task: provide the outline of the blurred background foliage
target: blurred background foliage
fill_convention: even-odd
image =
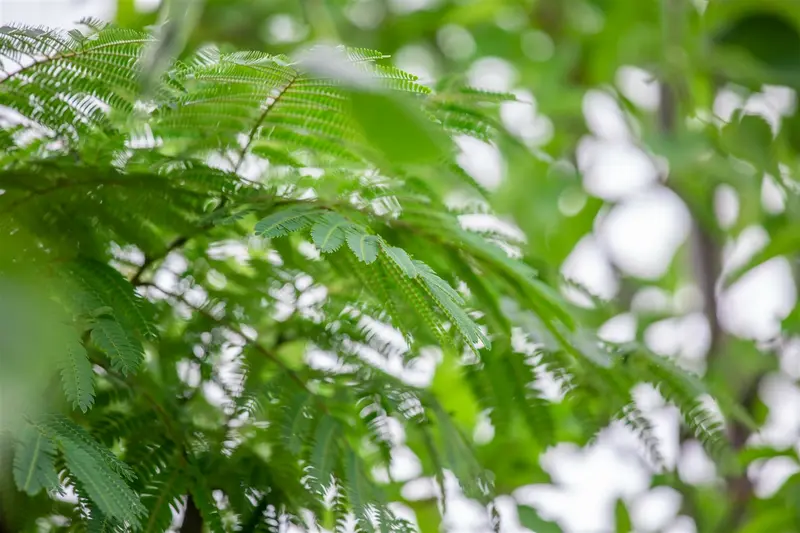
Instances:
[[[380,50],[434,88],[463,79],[488,89],[514,91],[529,104],[509,104],[502,117],[508,135],[496,144],[488,180],[495,208],[520,228],[527,244],[526,251],[552,281],[558,278],[569,256],[586,237],[594,234],[613,206],[627,196],[623,177],[612,193],[593,190],[585,177],[600,156],[582,156],[581,144],[623,139],[630,150],[607,165],[606,173],[630,174],[642,155],[653,167],[655,187],[676,194],[690,215],[690,229],[658,273],[650,276],[611,262],[618,290],[585,307],[587,315],[598,327],[614,315],[636,316],[635,337],[643,339],[650,326],[687,315],[687,310],[635,307],[635,298],[655,289],[672,297],[689,286],[704,317],[707,340],[699,358],[681,362],[702,373],[713,386],[736,397],[761,425],[771,416],[759,393],[770,376],[780,375],[797,384],[799,362],[786,353],[800,327],[800,310],[786,310],[780,330],[766,335],[745,333],[721,322],[723,292],[754,267],[781,256],[788,257],[794,272],[800,236],[797,181],[800,119],[794,91],[800,86],[800,1],[794,0],[245,0],[207,0],[188,48],[210,41],[286,54],[320,39]],[[674,463],[650,482],[675,488],[682,497],[679,513],[690,520],[676,519],[668,531],[733,532],[800,532],[800,474],[790,474],[797,470],[798,432],[776,444],[735,423],[728,431],[750,477],[717,475],[713,481],[693,485],[676,474]],[[477,448],[482,460],[495,473],[500,492],[550,480],[537,459],[542,451],[534,438],[521,429],[502,440],[495,439]],[[470,415],[464,421],[476,425],[479,409],[465,384],[440,367],[433,387]],[[758,467],[779,456],[790,466],[770,496],[754,495]],[[727,251],[745,231],[763,227],[768,244],[735,265]],[[156,21],[157,14],[137,11],[133,0],[119,0],[118,22],[141,27]],[[769,93],[789,95],[790,104],[776,115],[745,104]],[[559,527],[520,506],[521,524],[539,532],[559,531]],[[415,507],[422,530],[433,530],[436,518],[423,501]],[[632,528],[624,503],[616,503],[616,532]],[[720,216],[720,194],[735,198],[736,212],[723,221]],[[777,190],[778,206],[766,203],[764,189]],[[720,112],[725,97],[739,102],[739,109]],[[591,98],[612,111],[587,113]],[[599,523],[594,532],[611,531]],[[583,292],[575,297],[592,302]],[[639,90],[630,89],[632,77]]]
[[[635,338],[644,339],[650,326],[702,312],[706,339],[700,357],[677,360],[700,373],[716,390],[733,395],[760,425],[769,423],[771,408],[764,398],[765,383],[777,376],[795,387],[800,376],[800,358],[791,354],[800,325],[793,283],[788,287],[792,302],[775,331],[755,334],[721,320],[726,292],[753,269],[781,257],[794,274],[800,242],[799,165],[800,119],[795,92],[800,86],[800,0],[204,0],[195,25],[186,34],[186,51],[210,42],[236,49],[251,49],[290,54],[310,43],[327,40],[389,53],[396,65],[419,75],[422,82],[435,88],[464,79],[490,90],[515,91],[524,103],[505,104],[501,117],[507,133],[491,150],[466,144],[463,149],[489,155],[492,168],[470,168],[492,191],[493,206],[524,234],[525,250],[547,278],[558,281],[571,254],[627,196],[626,187],[644,189],[656,187],[678,198],[689,214],[689,228],[663,266],[652,273],[612,261],[613,290],[600,296],[576,283],[563,286],[582,306],[587,320],[599,327],[618,316],[635,316]],[[718,474],[696,483],[677,473],[677,458],[649,480],[650,488],[671,487],[680,495],[679,517],[657,530],[675,532],[800,532],[800,425],[788,429],[789,435],[776,439],[734,423],[728,430],[747,475]],[[479,458],[495,475],[499,493],[507,493],[526,485],[553,482],[539,461],[542,445],[520,425],[520,429],[477,446]],[[479,427],[481,410],[466,383],[451,369],[439,366],[432,388],[460,411],[460,422]],[[644,166],[654,179],[598,190],[588,178],[609,143],[621,139],[633,157],[608,164],[607,173],[629,174]],[[162,15],[155,3],[117,0],[117,24],[142,28],[157,23]],[[521,525],[538,532],[569,531],[569,520],[547,521],[529,506],[517,508]],[[777,489],[756,494],[759,468],[778,457],[786,467]],[[613,521],[579,533],[625,532],[633,529],[625,502],[617,502],[610,511]],[[410,502],[422,531],[435,531],[439,524],[434,499]],[[751,229],[760,227],[762,242],[746,257],[733,259],[729,248]],[[790,104],[777,113],[744,104],[769,94],[789,95]],[[690,286],[689,308],[672,305],[636,305],[654,292],[674,300]],[[720,216],[720,196],[734,197],[734,215]],[[725,97],[740,103],[721,117]],[[572,439],[567,425],[559,429],[561,441]],[[590,99],[606,112],[588,113]],[[591,158],[580,148],[595,143]],[[780,201],[767,202],[766,188]],[[175,14],[188,7],[175,1]],[[631,77],[640,91],[629,90]]]

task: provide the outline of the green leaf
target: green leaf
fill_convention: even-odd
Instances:
[[[349,221],[340,215],[335,213],[331,213],[325,215],[321,220],[314,225],[311,232],[312,239],[315,245],[324,253],[336,251],[345,241],[345,230],[350,225]]]
[[[352,450],[348,448],[345,453],[345,468],[347,479],[346,487],[349,500],[355,511],[356,517],[361,527],[368,531],[371,529],[370,506],[379,505],[381,502],[379,493],[367,477],[360,459]]]
[[[795,530],[797,523],[793,512],[790,507],[784,507],[782,508],[768,508],[758,513],[751,519],[746,522],[736,533],[790,532]]]
[[[86,533],[116,533],[120,529],[116,521],[112,518],[106,515],[98,509],[93,507],[90,510],[91,515],[86,528]]]
[[[562,530],[558,524],[541,518],[537,511],[532,507],[525,505],[518,505],[517,508],[520,524],[536,533],[562,533]]]
[[[138,527],[141,517],[145,514],[145,510],[135,493],[118,474],[107,467],[102,457],[89,451],[85,448],[69,441],[61,442],[61,447],[67,469],[74,475],[82,488],[103,513],[109,516]]]
[[[208,529],[209,533],[223,533],[225,532],[219,510],[216,505],[210,489],[206,484],[206,477],[198,472],[191,485],[191,494],[196,506],[203,520],[204,527]]]
[[[273,213],[259,221],[255,226],[255,234],[268,238],[275,238],[284,236],[288,234],[305,228],[314,222],[315,218],[314,215],[319,215],[319,210],[311,206],[303,205],[295,205],[286,209]]]
[[[365,138],[382,153],[386,160],[392,163],[409,164],[419,164],[432,163],[445,156],[448,140],[441,130],[433,128],[430,121],[423,115],[419,108],[400,96],[386,93],[365,91],[352,91],[353,117],[362,128]]]
[[[287,447],[290,452],[296,455],[300,453],[304,445],[304,441],[311,425],[312,419],[306,413],[306,408],[313,397],[306,390],[293,395],[285,410],[283,423],[284,429],[284,438],[287,442]]]
[[[721,130],[721,139],[723,147],[734,157],[747,160],[762,169],[772,172],[778,170],[774,163],[773,136],[770,125],[760,115],[746,114],[737,119],[736,117]]]
[[[187,482],[191,482],[186,470],[179,465],[170,464],[167,468],[153,475],[144,488],[140,491],[141,501],[147,512],[147,518],[142,527],[142,533],[156,533],[168,530],[171,524],[174,511],[180,509],[187,486]]]
[[[132,481],[135,477],[130,467],[118,458],[108,449],[94,439],[83,428],[61,415],[49,415],[39,423],[40,429],[55,440],[60,446],[69,445],[72,449],[79,448],[102,462],[105,467],[126,480]]]
[[[378,251],[379,241],[377,236],[354,231],[347,234],[347,244],[359,261],[370,264],[376,260],[378,255]]]
[[[491,349],[491,342],[481,329],[467,314],[462,307],[465,303],[462,297],[428,266],[420,261],[414,260],[413,263],[420,275],[422,281],[428,289],[429,293],[436,303],[440,310],[444,312],[464,339],[469,344],[473,351],[477,352],[479,343],[488,349]]]
[[[103,314],[111,314],[125,329],[145,338],[153,338],[157,337],[157,332],[148,313],[145,309],[149,304],[138,295],[133,285],[114,268],[108,264],[83,258],[68,265],[67,270],[72,281],[76,283],[76,288],[81,294],[73,295],[79,303],[80,307],[79,311],[86,315],[98,316],[102,309]]]
[[[118,322],[110,319],[103,318],[96,321],[91,332],[92,341],[109,357],[113,368],[125,375],[136,373],[144,358],[144,352],[140,342],[127,333]]]
[[[326,414],[317,425],[314,436],[314,444],[310,459],[310,463],[313,469],[314,479],[317,490],[322,494],[329,485],[334,471],[335,466],[339,460],[337,441],[340,435],[340,429],[339,424],[336,419]]]
[[[73,337],[64,348],[65,356],[60,363],[63,390],[67,398],[72,404],[73,408],[78,409],[85,413],[91,408],[94,402],[94,375],[92,367],[85,349],[74,333]]]
[[[746,273],[760,265],[776,257],[793,254],[800,248],[800,229],[794,224],[787,224],[787,225],[779,227],[764,248],[758,252],[746,263],[732,272],[725,278],[724,282],[726,286],[730,286],[743,277]]]
[[[621,499],[617,499],[615,506],[615,515],[616,533],[631,533],[633,529],[632,523],[627,509],[624,503]]]
[[[401,270],[404,274],[411,278],[415,278],[418,274],[417,268],[415,266],[413,261],[407,253],[406,251],[401,248],[384,245],[383,249],[386,254]]]
[[[58,476],[55,469],[53,458],[56,450],[51,440],[35,428],[27,426],[22,435],[17,441],[15,446],[13,470],[15,483],[18,489],[32,496],[43,490],[53,490],[59,486]]]

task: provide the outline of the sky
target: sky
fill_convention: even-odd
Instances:
[[[577,146],[577,159],[586,193],[613,202],[596,221],[594,232],[582,239],[562,266],[564,274],[579,281],[602,298],[613,298],[619,288],[616,270],[645,279],[658,279],[676,251],[690,236],[691,222],[687,207],[662,182],[666,164],[637,148],[634,129],[613,98],[600,88],[588,92],[584,99],[584,117],[591,133]],[[679,515],[680,495],[668,487],[649,489],[652,468],[641,457],[641,447],[626,429],[614,425],[602,433],[594,446],[582,449],[567,443],[550,448],[540,459],[556,485],[522,487],[513,494],[517,502],[535,506],[545,518],[557,519],[567,533],[604,533],[613,531],[613,504],[620,497],[628,504],[636,533],[695,533],[693,521]],[[721,324],[728,332],[745,338],[766,339],[777,333],[780,321],[795,306],[796,292],[787,260],[778,257],[751,271],[731,288],[718,294]],[[649,329],[644,339],[655,352],[672,356],[690,368],[700,369],[710,340],[709,328],[702,313],[702,294],[689,285],[672,296],[652,287],[638,292],[633,301],[634,309],[671,309],[678,317],[657,323]],[[771,410],[760,440],[800,448],[800,390],[795,383],[800,377],[800,342],[790,342],[781,355],[781,372],[766,378],[759,393]],[[489,89],[515,92],[529,104],[507,103],[501,114],[506,128],[532,144],[545,144],[553,124],[536,110],[534,94],[516,84],[514,67],[500,58],[478,58],[468,71],[471,84]],[[690,483],[715,483],[715,468],[696,441],[687,441],[679,451],[678,412],[649,387],[641,387],[636,399],[655,425],[667,466],[675,465],[682,479]],[[19,22],[65,27],[84,16],[112,18],[114,3],[106,0],[0,0],[0,24]],[[733,91],[723,89],[715,100],[713,114],[725,121],[738,108],[764,116],[775,129],[796,104],[796,96],[790,89],[770,87],[746,100]],[[504,178],[502,155],[491,145],[467,138],[458,141],[463,151],[458,162],[487,188],[496,187]],[[636,105],[653,111],[658,105],[658,90],[649,73],[634,67],[619,69],[616,85]],[[490,532],[478,505],[457,496],[457,485],[451,482],[447,492],[453,494],[446,522],[453,533]],[[768,241],[764,228],[750,227],[724,248],[726,270],[740,265]],[[770,495],[797,467],[775,458],[750,471],[758,495]],[[435,75],[422,51],[409,46],[394,57],[396,64],[429,80]],[[629,312],[613,318],[600,331],[610,340],[625,341],[635,333],[635,316]],[[722,189],[716,197],[716,209],[721,225],[735,220],[738,204],[735,192]],[[440,45],[461,49],[470,45],[470,32],[458,27],[449,27],[440,32]],[[395,478],[414,479],[419,464],[410,452],[400,454],[392,468]],[[523,531],[516,520],[514,500],[508,496],[499,501],[504,533]],[[767,181],[761,197],[766,208],[778,211],[784,206],[780,191]],[[409,482],[406,493],[420,497],[431,490],[429,481],[423,479]],[[435,367],[435,358],[409,378],[426,381]],[[154,7],[154,0],[139,0],[138,5]],[[164,268],[176,267],[172,260]]]

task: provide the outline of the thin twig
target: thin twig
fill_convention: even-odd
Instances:
[[[139,285],[141,277],[148,268],[154,263],[164,258],[174,251],[180,248],[186,244],[190,238],[190,236],[185,235],[177,238],[170,243],[163,251],[156,255],[145,258],[141,266],[140,266],[129,281],[134,285]]]
[[[140,285],[154,288],[166,296],[177,300],[193,310],[201,314],[205,317],[230,331],[243,339],[247,345],[253,348],[261,354],[281,368],[293,381],[313,395],[316,399],[316,395],[309,388],[306,382],[278,356],[266,348],[255,340],[251,341],[241,328],[235,324],[219,319],[205,309],[189,302],[183,295],[164,289],[153,283],[141,283]],[[327,412],[327,408],[324,404],[320,404],[324,411]]]

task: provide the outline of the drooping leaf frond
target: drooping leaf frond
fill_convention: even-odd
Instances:
[[[84,347],[79,340],[74,338],[71,342],[64,347],[65,355],[61,362],[61,377],[65,395],[75,408],[79,408],[82,412],[87,412],[94,402],[94,383],[93,370],[86,351]]]
[[[43,489],[48,490],[55,489],[58,485],[58,478],[54,464],[55,447],[50,439],[32,427],[27,429],[26,433],[17,441],[14,459],[14,479],[18,489],[33,496]]]

